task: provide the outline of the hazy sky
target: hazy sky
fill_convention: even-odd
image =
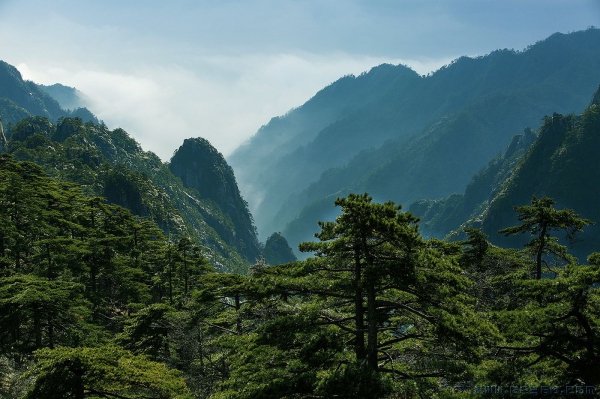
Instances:
[[[600,25],[600,0],[295,0],[211,0],[162,1],[154,0],[0,0],[0,59],[18,67],[26,79],[45,84],[59,83],[78,88],[92,99],[91,110],[111,128],[122,127],[141,143],[144,149],[153,151],[167,161],[186,137],[205,137],[226,156],[270,119],[304,103],[320,89],[347,74],[358,74],[384,62],[406,64],[425,75],[461,55],[482,55],[499,48],[521,49],[558,31],[565,33]]]

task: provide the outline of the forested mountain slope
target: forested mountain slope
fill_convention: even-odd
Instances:
[[[580,115],[563,115],[555,114],[550,117],[546,117],[537,139],[520,161],[512,173],[492,200],[482,216],[482,229],[490,235],[491,242],[499,242],[501,238],[497,233],[498,229],[515,224],[516,217],[512,205],[529,204],[533,195],[538,197],[547,196],[555,199],[559,208],[569,208],[596,223],[600,223],[600,210],[598,203],[600,196],[600,162],[598,156],[600,152],[600,103],[596,92],[595,102]],[[600,225],[587,227],[577,244],[575,254],[583,257],[600,247]],[[522,245],[525,239],[516,237],[509,243],[515,246]]]
[[[256,135],[230,157],[231,165],[237,170],[242,190],[249,202],[261,234],[280,230],[289,239],[292,246],[311,237],[315,230],[317,220],[327,217],[336,196],[352,192],[369,192],[377,199],[390,199],[406,204],[425,198],[436,198],[463,191],[472,175],[508,145],[513,135],[527,126],[538,127],[542,114],[582,112],[600,80],[600,30],[589,29],[569,34],[556,34],[522,51],[499,50],[478,58],[461,57],[449,65],[428,76],[420,76],[403,66],[383,65],[357,77],[347,76],[327,87],[302,106],[262,127]]]
[[[491,160],[488,165],[476,174],[468,185],[464,194],[456,194],[441,200],[423,200],[411,205],[409,210],[422,218],[422,227],[425,234],[440,238],[453,232],[452,237],[460,237],[460,225],[481,227],[493,243],[518,247],[527,242],[527,237],[505,237],[496,232],[501,229],[518,223],[512,206],[529,204],[532,197],[550,196],[555,200],[558,208],[569,208],[596,223],[600,222],[600,211],[598,207],[600,196],[600,163],[597,155],[600,151],[600,88],[595,94],[589,107],[580,115],[571,114],[567,115],[554,114],[544,117],[544,122],[537,135],[530,131],[515,137],[504,154]],[[575,254],[583,258],[600,246],[600,230],[598,225],[586,228],[575,248]]]
[[[187,140],[175,153],[170,164],[165,164],[153,153],[144,151],[139,144],[121,128],[110,130],[85,108],[74,108],[84,104],[85,96],[78,90],[58,84],[46,86],[23,80],[21,75],[15,67],[2,62],[0,66],[0,120],[3,127],[0,137],[0,152],[8,152],[17,160],[27,160],[39,163],[51,177],[79,184],[87,195],[105,197],[109,203],[118,204],[130,210],[136,215],[152,219],[161,227],[169,239],[189,238],[202,248],[203,253],[219,270],[245,273],[248,266],[263,256],[264,246],[258,241],[252,217],[239,191],[233,171],[219,152],[207,141],[200,138]],[[285,258],[289,251],[280,245],[280,250],[268,249],[272,259]],[[73,106],[74,110],[64,110],[50,94],[61,100],[65,106]]]
[[[136,215],[152,219],[164,230],[168,238],[177,239],[185,236],[200,245],[204,254],[219,270],[245,272],[247,268],[257,257],[257,238],[246,244],[242,236],[236,238],[236,229],[229,214],[221,208],[217,201],[202,198],[196,189],[184,185],[154,153],[144,151],[123,129],[109,130],[106,126],[89,122],[85,124],[79,118],[65,118],[56,126],[43,117],[28,117],[9,130],[11,138],[7,145],[7,150],[15,159],[31,161],[41,165],[50,176],[62,181],[69,181],[79,184],[86,194],[104,196],[107,201],[128,208]],[[255,248],[250,253],[246,248]],[[208,173],[199,170],[195,173]]]
[[[310,257],[296,262],[285,238],[277,232],[260,246],[246,203],[223,156],[203,138],[187,139],[167,164],[145,150],[123,130],[64,116],[56,121],[37,115],[7,125],[0,156],[0,398],[36,399],[86,397],[189,399],[320,398],[472,398],[490,394],[571,396],[575,392],[592,398],[600,385],[600,245],[598,226],[573,215],[569,222],[551,225],[546,245],[536,245],[538,237],[521,236],[529,245],[496,235],[498,229],[511,226],[512,232],[540,224],[545,214],[518,220],[512,206],[529,204],[533,196],[554,196],[558,208],[571,207],[585,218],[600,220],[600,89],[582,115],[549,113],[539,130],[526,130],[510,140],[505,129],[548,105],[534,102],[533,90],[490,94],[428,124],[415,137],[388,141],[379,149],[363,149],[344,167],[325,171],[321,180],[297,196],[308,222],[323,211],[339,213],[335,221],[316,224],[318,242],[304,242],[300,249]],[[335,201],[330,197],[351,189],[377,187],[379,194],[406,198],[447,191],[454,176],[467,173],[495,139],[486,131],[506,137],[511,144],[473,177],[464,195],[417,203],[414,212],[423,213],[424,229],[451,229],[466,217],[483,231],[469,228],[464,241],[453,242],[424,237],[418,217],[392,201],[380,203],[367,194],[350,194]],[[583,229],[579,261],[553,239]],[[536,209],[553,215],[572,215],[572,211],[554,209],[552,199],[544,197]],[[542,276],[542,259],[553,268]],[[342,107],[368,102],[366,96]],[[481,117],[489,107],[497,112]]]
[[[63,109],[72,110],[77,110],[75,109],[86,107],[88,102],[88,97],[83,93],[75,88],[56,83],[52,85],[44,85],[38,84],[37,86],[43,91],[47,93],[58,102]]]
[[[477,217],[499,189],[505,180],[510,177],[518,161],[537,137],[537,132],[528,128],[521,134],[515,135],[504,153],[495,157],[489,161],[488,165],[472,177],[463,194],[455,193],[447,197],[433,200],[425,199],[414,202],[410,205],[409,210],[421,218],[421,230],[425,236],[442,238],[456,229],[467,220]]]
[[[0,117],[5,125],[11,124],[15,124],[27,116],[42,116],[48,118],[53,124],[61,117],[80,117],[85,121],[93,120],[97,121],[93,114],[85,108],[74,107],[72,110],[65,110],[59,105],[58,101],[40,86],[30,81],[25,81],[18,70],[14,66],[10,65],[3,61],[0,61]]]

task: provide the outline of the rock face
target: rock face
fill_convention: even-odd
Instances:
[[[264,258],[267,264],[274,265],[283,264],[296,261],[297,259],[285,238],[280,233],[276,232],[271,235],[266,241],[263,252]]]
[[[234,174],[233,170],[227,163],[222,155],[206,140],[202,138],[191,138],[185,140],[170,160],[169,168],[174,175],[180,178],[185,186],[196,190],[202,199],[213,200],[230,219],[234,228],[233,233],[229,238],[229,244],[233,245],[251,262],[260,257],[260,246],[252,218],[245,200],[241,197]]]
[[[1,117],[0,120],[0,153],[5,151],[6,146],[7,142],[4,132]]]

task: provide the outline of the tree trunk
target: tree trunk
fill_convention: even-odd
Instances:
[[[377,320],[376,297],[374,275],[373,277],[374,270],[370,270],[373,266],[368,266],[366,278],[367,306],[368,337],[367,340],[367,359],[369,367],[374,370],[378,369],[377,356],[377,340],[378,324]]]
[[[241,306],[240,301],[240,297],[239,295],[235,295],[235,300],[236,320],[236,331],[238,334],[241,333],[242,327],[241,321],[241,317],[239,313]]]
[[[367,241],[365,236],[363,235],[361,240],[366,262],[365,279],[367,299],[367,321],[368,325],[367,348],[367,362],[370,369],[375,370],[378,368],[377,357],[377,337],[378,327],[376,303],[376,278],[373,257],[370,252]]]
[[[547,228],[546,224],[544,224],[540,233],[540,244],[538,248],[536,260],[536,278],[537,280],[541,279],[542,272],[541,268],[542,262],[542,255],[544,250],[545,244],[545,236]]]
[[[52,316],[49,315],[48,318],[48,345],[50,349],[54,349],[54,329]]]
[[[34,331],[36,344],[36,348],[40,349],[42,346],[42,333],[40,315],[39,308],[39,304],[35,303],[33,311],[34,317]]]
[[[48,264],[48,269],[47,273],[48,275],[48,279],[51,280],[53,279],[52,260],[50,248],[50,246],[47,242],[46,244],[46,248]]]
[[[362,269],[359,248],[355,247],[354,254],[355,267],[354,276],[355,295],[354,300],[356,320],[355,321],[356,336],[355,347],[355,353],[357,361],[361,361],[365,359],[366,355],[364,338],[364,330],[365,332],[364,322],[363,289],[361,280],[362,274]]]

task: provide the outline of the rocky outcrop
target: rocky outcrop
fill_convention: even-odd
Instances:
[[[229,236],[229,244],[233,245],[251,262],[260,257],[260,247],[252,218],[245,200],[241,197],[234,174],[233,170],[227,163],[222,155],[206,140],[202,138],[191,138],[185,140],[170,160],[169,168],[174,175],[182,180],[184,186],[195,189],[199,193],[200,198],[214,201],[231,220],[234,229]],[[224,224],[222,220],[212,228],[222,229]]]
[[[0,120],[0,153],[5,151],[6,146],[7,142],[4,132],[1,117]]]

